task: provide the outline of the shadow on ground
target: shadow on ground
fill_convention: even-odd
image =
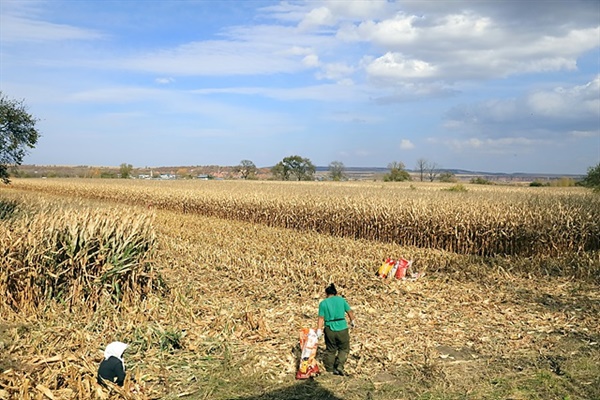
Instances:
[[[315,380],[309,379],[287,388],[277,390],[255,396],[230,398],[229,400],[312,400],[316,399],[325,400],[344,400],[341,398],[336,396],[330,391],[324,388]]]

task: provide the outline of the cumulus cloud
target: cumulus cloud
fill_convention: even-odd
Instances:
[[[389,1],[385,0],[350,1],[328,0],[324,0],[324,5],[330,9],[332,13],[342,19],[378,19],[389,15],[393,10],[393,6]]]
[[[409,150],[414,148],[415,146],[410,139],[402,139],[399,145],[400,149],[405,150]]]
[[[353,66],[355,76],[362,70],[367,83],[378,85],[401,85],[405,91],[408,83],[430,81],[445,86],[447,90],[437,92],[443,96],[452,92],[455,82],[489,80],[521,74],[554,71],[576,71],[577,59],[581,54],[600,46],[600,26],[592,16],[599,13],[589,2],[574,0],[580,9],[575,11],[560,1],[543,7],[538,4],[528,5],[507,4],[500,7],[477,1],[457,1],[450,4],[436,2],[435,7],[427,2],[399,1],[363,1],[345,2],[323,1],[284,3],[270,9],[279,20],[293,21],[303,28],[304,40],[313,33],[315,38],[326,39],[326,43],[314,42],[313,54],[318,55],[321,66],[337,63],[323,56],[322,52],[330,53],[335,49],[346,49],[353,44],[358,44],[363,53],[352,51],[349,55],[354,62],[345,61],[346,65]],[[579,24],[559,18],[557,12],[583,22]],[[322,79],[328,74],[324,71],[317,76]],[[320,30],[324,26],[329,27],[327,31]],[[393,97],[387,96],[387,101],[393,101]],[[532,15],[530,6],[537,11]]]
[[[318,67],[320,63],[319,60],[318,56],[315,54],[310,54],[305,56],[302,60],[303,65],[307,67]]]
[[[577,66],[577,57],[582,53],[598,47],[600,43],[600,28],[597,23],[591,26],[582,25],[558,30],[546,25],[540,30],[522,29],[515,26],[514,21],[500,18],[488,8],[471,3],[460,12],[455,11],[459,8],[453,3],[453,9],[444,14],[439,11],[425,14],[411,14],[401,8],[393,15],[380,20],[364,20],[340,26],[337,34],[338,39],[350,42],[369,43],[383,54],[374,58],[373,64],[366,66],[367,76],[375,80],[382,77],[402,79],[441,79],[445,81],[493,79],[517,74],[548,71],[575,70]]]
[[[400,50],[400,46],[412,43],[419,37],[418,28],[413,25],[419,17],[399,13],[391,18],[381,21],[366,20],[355,25],[345,25],[341,27],[337,34],[337,38],[347,41],[371,41],[383,48],[396,49]]]
[[[299,24],[299,29],[306,29],[318,27],[323,26],[327,26],[334,25],[335,19],[331,12],[328,8],[324,7],[318,7],[310,10],[304,18]]]
[[[466,134],[476,133],[484,137],[493,138],[501,138],[522,136],[535,138],[563,136],[567,135],[576,136],[572,132],[600,132],[600,75],[591,81],[582,85],[568,86],[559,86],[550,89],[536,90],[517,98],[505,99],[492,99],[467,105],[462,105],[455,107],[448,112],[445,124],[446,129],[460,130]]]
[[[376,81],[393,82],[401,81],[405,79],[414,79],[434,77],[436,74],[436,67],[424,61],[416,59],[409,59],[398,53],[388,53],[374,60],[366,67],[366,71],[369,76]]]
[[[600,26],[582,10],[576,11],[554,4],[543,7],[533,4],[539,14],[527,17],[536,19],[536,29],[515,24],[514,18],[522,19],[523,6],[513,4],[493,7],[482,2],[460,1],[432,6],[426,2],[376,0],[344,2],[333,0],[285,2],[260,9],[261,18],[275,23],[241,25],[226,27],[219,34],[223,39],[182,43],[176,46],[139,52],[130,56],[105,60],[101,63],[87,62],[96,68],[123,69],[169,75],[206,76],[247,75],[282,73],[291,74],[314,68],[321,69],[314,75],[319,79],[393,86],[401,86],[401,91],[424,89],[423,82],[436,83],[429,90],[428,96],[446,96],[453,91],[455,82],[485,80],[525,73],[566,70],[576,70],[578,55],[600,46]],[[23,13],[3,13],[3,40],[14,38],[100,38],[100,33],[72,26],[54,24],[32,18],[24,21]],[[544,22],[556,19],[556,10],[589,22],[577,25],[567,20],[560,24]],[[592,11],[589,2],[576,2],[584,10]],[[386,103],[403,97],[386,95]],[[78,60],[82,65],[86,65],[86,60]]]
[[[600,75],[592,81],[583,85],[571,87],[558,87],[551,90],[534,92],[527,97],[526,103],[531,112],[541,116],[552,118],[563,118],[576,119],[593,117],[600,118]]]

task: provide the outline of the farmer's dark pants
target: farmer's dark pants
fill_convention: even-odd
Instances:
[[[344,371],[344,365],[348,356],[350,348],[350,343],[349,330],[347,329],[340,331],[332,331],[326,326],[324,332],[326,348],[324,355],[323,362],[326,370],[332,372],[335,370],[342,372]]]

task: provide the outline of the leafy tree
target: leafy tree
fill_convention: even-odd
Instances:
[[[454,174],[450,172],[444,172],[440,174],[439,177],[440,182],[453,183],[457,182],[457,178],[456,178],[455,174]]]
[[[600,191],[600,162],[594,167],[589,167],[586,177],[582,181],[582,185],[589,188],[593,188],[596,191]]]
[[[475,178],[471,178],[470,183],[474,184],[487,185],[494,185],[492,184],[494,183],[489,180],[482,177],[473,177]]]
[[[408,181],[412,180],[411,176],[405,169],[405,165],[401,162],[393,161],[392,163],[388,164],[388,168],[390,172],[384,175],[384,181]]]
[[[241,175],[239,176],[243,179],[251,179],[255,177],[257,172],[257,168],[256,166],[252,161],[248,160],[242,160],[239,165],[235,167],[235,171]]]
[[[101,171],[100,176],[100,178],[105,179],[113,179],[117,177],[115,173],[109,170],[105,171]]]
[[[10,165],[15,166],[21,165],[24,157],[27,153],[27,148],[34,148],[40,135],[35,128],[37,120],[27,112],[24,101],[11,100],[0,91],[0,179],[6,184],[10,183],[8,170]]]
[[[313,179],[316,168],[308,158],[303,158],[297,155],[286,157],[271,169],[272,174],[277,178],[283,180],[287,180],[308,181]]]
[[[192,179],[192,175],[190,169],[183,167],[179,168],[178,168],[176,172],[176,176],[183,179]]]
[[[289,171],[287,171],[284,167],[283,161],[276,164],[276,165],[271,168],[271,172],[274,178],[280,180],[289,180]]]
[[[127,179],[131,177],[131,172],[132,174],[133,167],[131,164],[123,163],[120,166],[120,177],[123,179]]]
[[[343,163],[339,161],[334,161],[329,164],[329,172],[330,178],[334,181],[341,181],[346,179],[345,172],[345,167]]]
[[[531,187],[539,187],[548,186],[548,185],[544,183],[539,181],[540,180],[534,180],[528,185]]]

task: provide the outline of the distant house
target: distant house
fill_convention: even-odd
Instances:
[[[199,174],[201,175],[197,175],[197,179],[204,180],[209,180],[209,176],[205,174]]]
[[[176,179],[176,175],[172,174],[161,174],[160,177],[160,179],[167,180],[171,180]]]
[[[139,174],[138,177],[138,179],[150,179],[152,178],[151,175],[147,174]]]

